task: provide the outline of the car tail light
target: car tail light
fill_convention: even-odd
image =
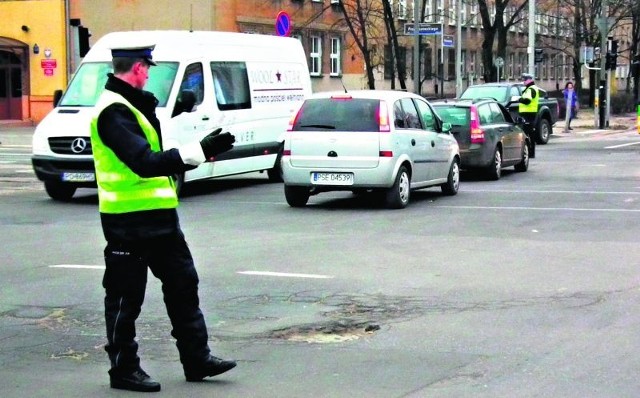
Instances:
[[[380,102],[379,100],[378,117],[379,131],[382,132],[390,132],[390,128],[388,110],[386,104],[386,102],[381,100]]]
[[[393,157],[393,152],[391,151],[380,151],[379,153],[379,157]]]
[[[302,108],[300,108],[290,119],[288,126],[287,131],[293,131],[293,128],[295,124],[300,116],[302,112]]]
[[[289,149],[284,149],[282,153],[282,156],[291,156],[291,150]]]
[[[479,119],[476,105],[472,105],[470,108],[470,138],[472,144],[480,144],[485,142],[485,137],[484,132],[481,128],[479,123]]]

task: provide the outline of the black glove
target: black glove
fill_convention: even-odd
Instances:
[[[235,142],[235,138],[231,133],[227,132],[220,134],[223,129],[219,128],[203,138],[200,142],[205,158],[209,159],[210,158],[227,151],[233,148],[233,143]]]

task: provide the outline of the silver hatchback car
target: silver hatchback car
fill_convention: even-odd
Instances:
[[[290,123],[285,139],[284,149],[281,160],[286,200],[291,207],[301,207],[306,205],[310,195],[328,191],[349,190],[355,193],[372,190],[380,192],[387,208],[405,208],[409,202],[411,190],[439,186],[445,194],[454,195],[458,192],[460,155],[457,142],[450,133],[451,125],[442,121],[423,97],[409,92],[377,90],[360,90],[347,92],[320,92],[308,97]]]

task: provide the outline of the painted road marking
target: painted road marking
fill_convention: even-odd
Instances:
[[[606,149],[612,149],[624,147],[629,146],[636,145],[640,144],[640,142],[632,142],[634,143],[629,143],[616,145],[605,147],[603,148]]]
[[[313,274],[284,273],[278,272],[256,271],[239,271],[238,274],[260,276],[269,276],[282,277],[301,278],[324,279],[329,279],[334,278],[333,276]]]
[[[52,265],[48,267],[51,268],[57,268],[76,269],[93,269],[104,270],[106,266],[96,265],[89,265],[69,264],[62,264],[58,265]]]
[[[530,210],[553,211],[565,211],[588,212],[623,212],[640,213],[640,209],[614,209],[592,208],[548,207],[518,207],[496,206],[455,206],[437,205],[432,207],[455,209],[471,209],[478,210],[476,209],[489,210]]]

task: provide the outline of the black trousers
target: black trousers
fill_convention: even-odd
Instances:
[[[537,114],[535,113],[519,113],[524,118],[526,122],[523,126],[523,130],[530,140],[529,154],[530,158],[535,158],[536,141],[535,126],[535,121]]]
[[[111,361],[111,372],[125,372],[138,368],[140,360],[137,354],[138,345],[135,339],[136,333],[135,323],[144,300],[147,280],[147,267],[161,281],[165,305],[172,325],[171,335],[175,338],[182,364],[196,364],[204,360],[210,353],[207,330],[203,315],[199,307],[198,286],[199,280],[190,251],[181,230],[173,235],[141,242],[108,242],[104,252],[106,268],[103,280],[105,291],[105,312],[107,339],[108,343],[105,348]]]

